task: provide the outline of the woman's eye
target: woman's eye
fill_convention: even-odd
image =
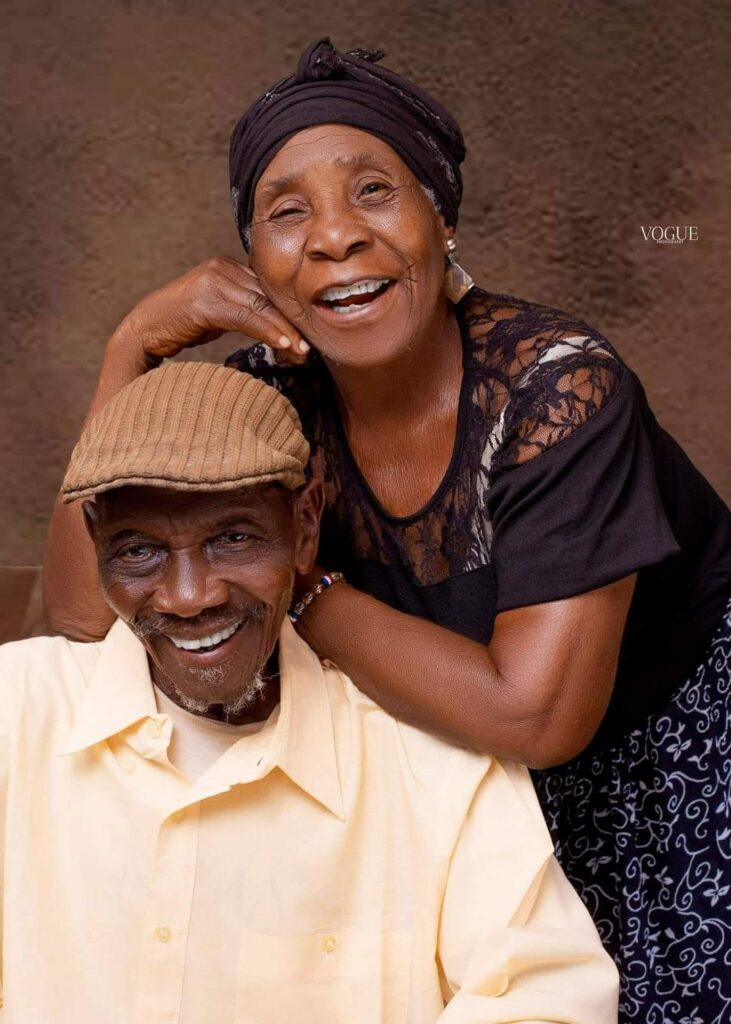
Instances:
[[[375,181],[374,182],[370,182],[363,186],[361,190],[361,195],[376,195],[386,190],[388,186],[384,183]]]
[[[277,210],[272,215],[273,219],[281,219],[298,214],[302,212],[301,208],[290,206],[292,207],[284,207]]]

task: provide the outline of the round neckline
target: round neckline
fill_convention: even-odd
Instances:
[[[455,438],[451,456],[441,480],[432,494],[418,510],[405,516],[393,515],[384,508],[363,474],[351,449],[334,394],[335,384],[329,374],[329,385],[332,390],[332,405],[338,438],[346,460],[373,509],[382,518],[392,524],[402,526],[408,526],[428,514],[441,499],[452,483],[462,458],[465,432],[464,428],[470,394],[468,385],[471,374],[468,357],[470,339],[462,307],[463,301],[454,307],[459,329],[462,352],[462,376],[458,400],[458,409]]]

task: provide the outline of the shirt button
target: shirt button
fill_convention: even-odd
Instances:
[[[172,940],[172,935],[171,930],[167,927],[157,927],[154,933],[157,940],[162,943],[168,943]]]
[[[332,954],[336,950],[337,946],[337,940],[332,936],[326,936],[321,941],[321,947],[323,952],[327,954]]]
[[[163,722],[158,719],[148,719],[148,720],[145,726],[145,730],[148,735],[154,738],[160,737],[163,729]]]
[[[182,822],[185,816],[185,810],[182,809],[175,812],[170,815],[170,820],[174,823],[178,823]]]

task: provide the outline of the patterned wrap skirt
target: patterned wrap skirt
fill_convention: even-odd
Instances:
[[[723,1024],[731,1023],[731,602],[704,659],[666,708],[615,745],[598,752],[588,752],[566,765],[533,774],[560,864],[580,894],[621,974],[620,1024]]]

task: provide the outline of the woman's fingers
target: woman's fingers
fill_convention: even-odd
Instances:
[[[199,346],[229,331],[241,333],[280,352],[285,359],[295,363],[303,361],[309,348],[297,329],[271,303],[253,271],[229,257],[217,257],[206,262],[143,299],[127,317],[130,331],[142,346],[146,355],[156,359],[174,356],[185,348]]]
[[[211,308],[206,312],[209,319],[217,322],[227,330],[236,331],[263,343],[278,351],[286,362],[302,363],[310,347],[297,330],[276,308],[265,293],[257,277],[250,268],[228,257],[220,257],[208,262],[203,268],[203,300],[210,300]]]
[[[221,266],[220,289],[217,294],[219,303],[213,317],[228,323],[228,329],[237,331],[266,344],[278,352],[278,361],[296,363],[303,362],[310,348],[295,326],[284,317],[270,301],[252,270],[225,257]]]

